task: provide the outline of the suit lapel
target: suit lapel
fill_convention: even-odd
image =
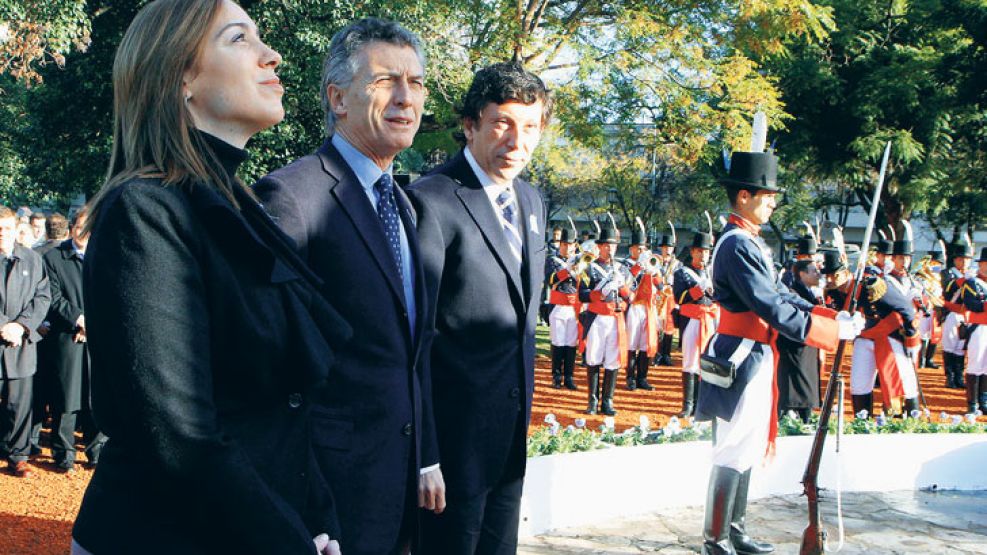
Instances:
[[[514,258],[506,239],[499,219],[495,213],[489,199],[462,153],[459,153],[455,177],[464,185],[457,189],[456,193],[479,229],[502,269],[508,277],[519,296],[523,298],[523,291]]]
[[[409,200],[403,190],[395,186],[395,198],[400,216],[406,233],[413,264],[412,268],[415,274],[413,286],[415,298],[415,327],[413,340],[416,354],[421,339],[426,318],[424,312],[426,306],[425,291],[425,276],[420,254],[417,236],[417,225],[416,216]]]
[[[358,179],[333,146],[328,142],[318,151],[325,171],[337,181],[331,191],[350,219],[373,258],[383,274],[396,297],[406,307],[403,291],[403,285],[400,280],[398,270],[385,237],[379,218]]]
[[[514,186],[515,193],[519,203],[521,223],[521,231],[524,238],[523,245],[523,257],[524,263],[522,269],[525,288],[523,299],[526,308],[532,292],[535,286],[535,276],[536,270],[534,262],[534,242],[532,238],[532,233],[541,233],[536,229],[531,229],[530,224],[537,219],[537,215],[533,213],[531,202],[524,184],[515,179]]]

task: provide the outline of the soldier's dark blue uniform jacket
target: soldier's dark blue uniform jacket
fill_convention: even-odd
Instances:
[[[557,254],[546,258],[545,280],[551,290],[555,290],[567,294],[573,294],[578,292],[578,285],[576,277],[571,274],[567,265]]]
[[[709,279],[707,269],[697,269],[688,264],[682,264],[675,270],[672,284],[675,301],[679,306],[691,304],[709,305],[713,303],[713,298],[706,290],[712,283]],[[679,314],[676,324],[680,331],[684,329],[690,319]]]
[[[711,262],[713,277],[714,297],[721,307],[721,317],[729,317],[724,312],[741,313],[751,311],[781,335],[793,341],[832,351],[838,340],[836,322],[819,312],[814,313],[812,304],[789,291],[777,280],[769,250],[762,240],[745,230],[737,230],[739,217],[731,216],[730,223],[725,227]],[[696,411],[698,420],[710,420],[714,417],[730,420],[747,385],[760,367],[765,356],[770,356],[767,345],[741,337],[717,333],[707,348],[708,352],[713,351],[717,357],[737,359],[736,379],[729,388],[722,388],[703,381],[700,387],[699,402]],[[753,227],[749,222],[741,220],[748,226]]]
[[[592,263],[586,273],[587,279],[582,280],[579,285],[579,297],[581,302],[588,303],[594,300],[592,292],[605,286],[607,281],[616,281],[622,285],[617,291],[611,292],[599,299],[605,302],[613,302],[619,299],[630,303],[630,284],[634,280],[627,268],[618,261],[614,260],[611,264],[604,264],[598,261]],[[596,315],[589,310],[585,310],[580,316],[583,327],[587,332],[595,319]]]
[[[894,311],[900,314],[904,324],[889,336],[903,343],[913,343],[920,334],[915,323],[916,314],[913,301],[899,289],[887,282],[887,278],[872,276],[864,276],[863,291],[860,296],[858,306],[866,318],[865,330],[872,328]]]
[[[977,313],[969,315],[972,322],[984,317],[983,313],[987,311],[987,306],[985,306],[985,299],[987,299],[987,285],[982,276],[978,275],[976,279],[971,279],[967,280],[963,288],[963,303],[966,309],[972,313]],[[973,326],[984,325],[981,323],[974,323]],[[970,330],[971,335],[975,327]]]

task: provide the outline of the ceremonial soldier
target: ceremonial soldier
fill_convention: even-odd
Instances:
[[[966,277],[974,252],[969,239],[964,237],[956,237],[949,248],[951,266],[942,274],[943,296],[943,308],[947,313],[942,325],[942,338],[941,342],[945,371],[951,378],[947,380],[947,387],[964,388],[964,362],[966,351],[966,339],[960,335],[966,321],[966,311],[963,301],[963,288],[966,281]]]
[[[895,278],[867,275],[862,283],[859,306],[866,318],[866,326],[854,343],[851,371],[851,390],[854,415],[865,409],[869,415],[873,413],[873,392],[876,376],[880,376],[884,413],[899,414],[901,407],[899,398],[903,395],[905,399],[904,408],[906,414],[918,409],[918,383],[914,363],[917,359],[921,341],[917,326],[913,301],[894,284],[888,285]]]
[[[682,352],[682,375],[683,407],[678,416],[684,418],[694,414],[699,385],[698,375],[700,366],[700,355],[716,329],[717,308],[713,303],[713,293],[712,282],[706,268],[713,243],[712,227],[708,233],[698,232],[694,235],[690,253],[690,263],[679,267],[674,276],[673,291],[679,310],[679,319],[680,341]]]
[[[578,293],[578,282],[587,265],[576,256],[573,248],[576,240],[574,228],[562,228],[560,237],[558,254],[546,260],[546,281],[550,290],[549,301],[552,308],[549,314],[553,386],[556,390],[561,388],[564,380],[565,387],[572,390],[578,389],[573,380],[573,376],[577,347],[582,335],[578,318],[581,308]]]
[[[933,359],[938,344],[941,340],[940,316],[943,297],[940,276],[944,259],[943,252],[936,247],[920,262],[920,266],[915,275],[916,282],[923,288],[923,296],[926,302],[926,310],[920,319],[919,327],[922,340],[922,350],[920,354],[920,363],[922,367],[936,369],[941,368]],[[950,384],[951,380],[949,372],[946,372],[947,388]]]
[[[875,263],[866,270],[868,274],[882,276],[886,273],[891,271],[892,267],[892,262],[888,257],[892,255],[893,251],[893,238],[890,242],[882,231],[878,230],[879,240],[876,246],[876,250],[874,254]]]
[[[920,342],[924,339],[921,334],[920,325],[922,318],[931,314],[930,303],[921,284],[909,271],[911,266],[913,249],[911,224],[906,220],[901,220],[904,231],[902,238],[894,242],[892,253],[892,269],[887,275],[888,284],[894,286],[901,292],[904,297],[912,302],[916,313],[915,327],[919,330]],[[922,343],[920,343],[918,356],[913,363],[917,369],[921,361],[921,351]]]
[[[807,222],[803,222],[807,229],[807,233],[798,239],[795,258],[782,275],[781,280],[786,287],[792,288],[798,277],[795,271],[795,267],[797,263],[803,260],[814,260],[818,252],[818,242],[814,230]]]
[[[617,371],[627,363],[627,335],[624,314],[631,292],[629,286],[632,280],[629,271],[612,256],[619,242],[617,228],[603,228],[596,242],[599,252],[598,257],[589,267],[586,272],[588,279],[580,281],[579,296],[581,302],[588,303],[583,327],[586,331],[585,349],[589,390],[586,414],[596,414],[600,395],[599,375],[602,366],[604,373],[601,413],[610,416],[617,414],[612,405]]]
[[[978,260],[978,271],[976,276],[966,281],[963,288],[963,303],[967,311],[967,319],[972,328],[968,336],[968,361],[966,373],[966,384],[968,408],[970,413],[976,412],[978,403],[981,411],[987,411],[987,303],[987,254],[987,247],[984,247]]]
[[[759,235],[761,225],[767,222],[775,207],[777,163],[773,154],[762,152],[763,146],[755,144],[754,152],[735,152],[731,158],[729,176],[724,182],[733,211],[710,262],[716,302],[721,306],[719,326],[705,353],[697,416],[701,420],[714,420],[713,462],[705,511],[703,555],[757,554],[773,552],[774,546],[751,539],[745,528],[747,497],[751,468],[772,451],[777,430],[777,391],[775,387],[778,335],[829,351],[835,349],[839,337],[852,338],[857,328],[848,314],[839,322],[834,319],[836,312],[820,307],[815,307],[779,286],[770,251]]]
[[[674,227],[671,222],[668,222],[670,234],[663,234],[659,244],[660,254],[660,272],[663,277],[664,283],[661,293],[662,297],[660,303],[659,315],[662,322],[662,335],[660,351],[655,363],[661,365],[668,366],[672,365],[671,354],[672,344],[676,327],[675,316],[677,307],[673,287],[674,275],[682,263],[675,256],[676,236]]]
[[[637,223],[640,229],[632,231],[630,250],[631,259],[627,263],[632,278],[631,287],[633,298],[626,316],[628,338],[627,369],[627,389],[632,391],[636,389],[653,390],[647,379],[651,358],[657,354],[659,331],[661,325],[658,308],[664,283],[660,272],[661,268],[658,257],[652,254],[648,248],[648,241],[643,224],[638,217]]]

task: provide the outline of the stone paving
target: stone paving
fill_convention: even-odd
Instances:
[[[842,496],[846,542],[840,554],[918,555],[935,554],[962,555],[987,553],[987,492],[925,491],[904,491],[888,493],[846,493]],[[565,554],[607,554],[658,553],[670,555],[686,555],[700,552],[703,507],[688,507],[602,523],[598,526],[555,531],[544,535],[522,540],[518,553],[522,555]],[[748,513],[748,530],[761,539],[775,543],[779,555],[797,554],[807,519],[806,499],[797,495],[764,498],[751,502]],[[821,503],[824,525],[829,533],[829,554],[837,547],[836,504],[831,492],[824,492]]]

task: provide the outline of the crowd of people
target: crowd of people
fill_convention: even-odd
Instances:
[[[695,416],[701,357],[717,328],[719,309],[708,268],[710,254],[720,233],[696,232],[691,242],[676,255],[676,230],[669,222],[669,232],[661,235],[654,251],[651,247],[652,236],[642,229],[632,231],[625,258],[617,255],[619,233],[615,227],[603,228],[599,238],[587,230],[578,237],[574,226],[553,228],[546,266],[544,320],[550,330],[553,388],[578,389],[572,378],[578,353],[582,353],[589,381],[587,414],[596,414],[601,399],[603,415],[616,415],[614,396],[617,371],[625,369],[626,390],[653,389],[646,379],[651,365],[671,365],[670,353],[677,334],[682,354],[682,408],[677,417]],[[864,290],[878,289],[858,304],[866,318],[867,333],[855,343],[852,384],[854,414],[876,417],[872,395],[876,385],[886,383],[879,412],[891,416],[922,409],[915,368],[941,368],[934,356],[941,344],[946,388],[966,389],[968,413],[987,409],[987,394],[978,377],[983,374],[982,341],[976,334],[982,313],[984,269],[973,264],[974,249],[968,237],[959,234],[944,250],[938,244],[915,263],[910,223],[902,220],[903,238],[890,241],[882,230],[866,264]],[[848,256],[840,228],[833,229],[832,239],[822,242],[820,232],[807,225],[808,232],[798,239],[788,265],[776,267],[779,283],[811,305],[841,310],[848,307],[847,295],[853,285]],[[827,359],[819,349],[779,337],[778,413],[794,412],[806,423],[821,401],[820,376]],[[601,312],[592,291],[599,290],[601,299],[615,304],[610,317],[623,312],[623,322],[613,318],[607,326],[591,326]],[[601,365],[605,372],[601,391],[598,376]],[[899,353],[900,360],[891,363],[890,352]],[[975,263],[987,262],[987,249]],[[596,286],[607,279],[607,291]],[[893,288],[889,297],[884,291],[887,285]],[[880,345],[875,359],[874,340]],[[882,323],[892,312],[898,315]]]
[[[76,431],[81,430],[85,444],[86,465],[96,465],[105,437],[96,428],[89,401],[89,364],[82,294],[82,264],[88,241],[85,206],[72,211],[70,220],[58,212],[48,214],[22,207],[16,210],[0,206],[0,257],[4,265],[4,287],[0,289],[5,324],[0,329],[3,345],[0,409],[4,418],[0,422],[0,447],[13,475],[27,479],[32,473],[29,458],[42,452],[43,428],[52,429],[47,439],[58,472],[72,473],[76,459]]]
[[[114,137],[107,181],[86,209],[74,214],[69,238],[50,237],[43,255],[16,244],[17,214],[0,209],[0,252],[6,265],[3,387],[12,470],[23,475],[31,446],[32,373],[56,376],[35,404],[45,403],[52,419],[52,449],[60,469],[73,467],[75,427],[83,427],[88,462],[97,463],[72,531],[72,554],[152,553],[515,554],[534,384],[535,332],[544,282],[549,288],[553,386],[573,388],[576,356],[582,351],[589,381],[587,413],[614,414],[618,372],[625,368],[627,389],[647,389],[650,364],[669,362],[675,328],[682,344],[683,415],[716,422],[703,553],[768,553],[774,548],[749,536],[744,521],[752,466],[773,450],[780,406],[810,410],[819,386],[803,363],[854,339],[854,401],[866,411],[877,374],[886,397],[913,409],[921,325],[915,322],[915,295],[899,288],[894,268],[875,262],[860,290],[864,316],[843,310],[850,284],[841,243],[818,264],[810,251],[781,277],[759,232],[775,209],[777,159],[763,144],[733,154],[725,187],[732,211],[722,230],[696,233],[684,261],[675,260],[675,228],[651,250],[643,224],[632,234],[629,260],[618,259],[619,232],[613,224],[580,244],[573,229],[559,229],[556,245],[548,248],[545,207],[537,190],[521,178],[552,114],[552,98],[543,81],[516,62],[494,63],[475,72],[459,109],[466,144],[447,163],[410,184],[396,183],[392,163],[417,134],[426,98],[426,64],[419,38],[396,22],[366,17],[342,28],[328,46],[319,87],[327,139],[313,151],[247,187],[236,175],[251,137],[283,120],[280,55],[266,44],[248,14],[232,0],[156,0],[141,8],[118,47],[113,69]],[[982,325],[984,256],[977,279],[964,274],[969,258],[957,245],[951,253],[957,279],[943,285],[947,319]],[[965,383],[987,388],[983,355],[984,331],[963,334],[971,355]],[[776,370],[785,363],[794,395],[779,401]],[[36,346],[55,353],[34,361]]]

